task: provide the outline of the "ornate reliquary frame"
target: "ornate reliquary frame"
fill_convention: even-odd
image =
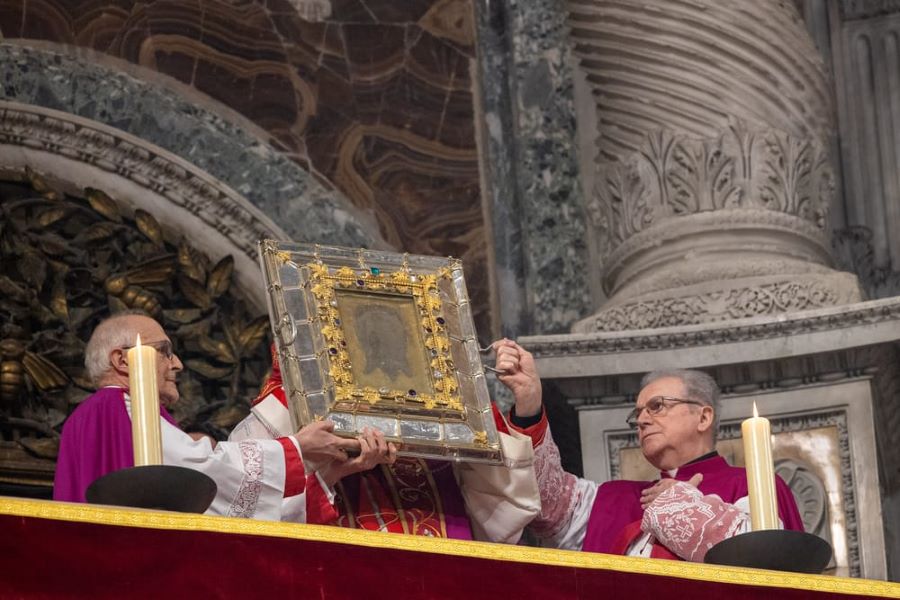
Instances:
[[[401,455],[500,464],[502,457],[476,337],[461,263],[458,259],[264,240],[260,244],[260,258],[266,285],[270,317],[294,427],[327,418],[334,422],[336,434],[355,436],[365,427],[380,429],[389,439],[402,442]]]

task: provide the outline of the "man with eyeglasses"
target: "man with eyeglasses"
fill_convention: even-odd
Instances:
[[[707,373],[690,370],[655,371],[644,376],[636,403],[626,420],[637,432],[644,457],[661,472],[659,481],[611,481],[601,485],[563,471],[542,405],[541,384],[531,354],[510,339],[495,343],[500,380],[512,391],[516,402],[509,419],[513,427],[531,436],[535,449],[535,469],[541,494],[542,511],[530,527],[544,545],[566,549],[703,562],[706,552],[719,541],[750,530],[747,481],[745,469],[730,466],[714,449],[718,424],[719,387]],[[793,495],[785,483],[776,476],[776,486],[780,520],[784,529],[804,529]]]
[[[96,327],[86,346],[85,370],[99,390],[83,401],[67,420],[63,428],[54,485],[54,500],[85,502],[85,492],[93,481],[109,472],[133,466],[127,350],[139,334],[143,344],[158,350],[157,381],[160,399],[161,437],[164,463],[198,470],[210,476],[218,486],[217,494],[207,514],[278,520],[290,511],[304,513],[306,478],[303,460],[349,462],[347,451],[360,451],[360,440],[343,439],[331,433],[333,426],[329,421],[311,424],[292,434],[273,439],[250,439],[216,444],[204,435],[193,437],[180,430],[167,409],[178,401],[177,377],[183,366],[163,328],[150,316],[140,311],[124,311],[107,318]],[[385,446],[359,454],[369,462],[388,462],[391,458]]]

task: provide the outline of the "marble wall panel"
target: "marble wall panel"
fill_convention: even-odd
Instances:
[[[484,146],[490,184],[495,260],[504,334],[515,336],[531,332],[566,332],[574,321],[590,312],[592,305],[583,195],[579,182],[571,53],[564,0],[477,0],[479,43],[486,128]]]
[[[120,63],[110,66],[87,62],[52,50],[29,48],[6,42],[0,44],[0,64],[4,65],[0,97],[19,103],[66,113],[127,133],[182,158],[231,188],[280,225],[289,238],[303,241],[358,246],[383,246],[367,215],[352,210],[345,198],[310,175],[308,171],[266,142],[265,134],[246,120],[224,119],[219,113],[199,107],[194,98],[127,74]],[[84,173],[80,171],[70,173],[60,172],[51,174],[74,185],[81,180]]]
[[[5,40],[25,46],[50,43],[82,61],[90,62],[98,53],[174,79],[253,123],[269,136],[267,142],[314,175],[327,188],[335,188],[362,213],[373,215],[380,237],[396,248],[415,253],[460,256],[464,262],[481,335],[490,335],[488,280],[475,125],[476,113],[473,84],[476,49],[472,0],[331,0],[331,14],[324,22],[303,21],[291,0],[152,0],[140,3],[117,0],[0,0],[0,32]]]

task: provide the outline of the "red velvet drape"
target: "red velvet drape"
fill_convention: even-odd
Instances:
[[[851,598],[864,596],[688,579],[602,569],[516,562],[479,557],[374,547],[337,541],[317,541],[235,533],[157,529],[60,520],[0,514],[0,598],[266,598],[270,599],[295,598],[455,598],[499,600],[509,598],[663,598],[667,600],[697,600],[707,598],[750,599]],[[374,536],[392,536],[397,534],[370,534]]]

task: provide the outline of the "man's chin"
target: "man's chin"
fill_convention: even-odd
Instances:
[[[160,400],[162,405],[169,409],[173,407],[177,403],[179,399],[179,395],[177,392],[174,394],[160,394]]]
[[[652,447],[654,443],[654,437],[658,434],[654,433],[649,433],[645,434],[640,438],[639,442],[642,449],[648,447]]]
[[[644,456],[646,460],[652,464],[654,464],[653,458],[659,453],[660,449],[656,445],[652,439],[645,438],[641,442],[641,449]]]

